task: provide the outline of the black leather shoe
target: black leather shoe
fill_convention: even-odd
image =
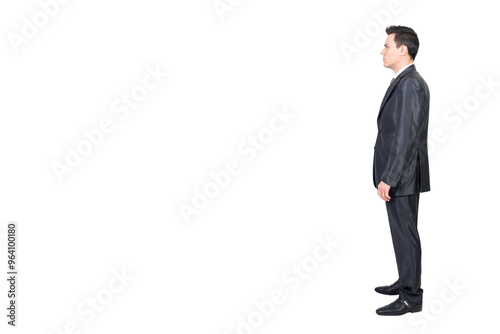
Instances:
[[[398,282],[396,280],[396,282],[388,286],[380,286],[375,288],[375,291],[382,294],[389,295],[399,295],[399,290],[400,290]]]
[[[389,316],[393,316],[402,315],[409,312],[413,313],[416,312],[420,312],[422,309],[422,303],[411,303],[407,301],[398,298],[393,302],[376,310],[377,315]]]

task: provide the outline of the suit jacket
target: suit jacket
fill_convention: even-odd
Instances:
[[[389,86],[382,102],[377,119],[378,133],[374,149],[373,174],[373,181],[376,189],[381,180],[391,186],[389,194],[395,196],[404,196],[429,191],[430,185],[427,140],[429,113],[429,90],[427,84],[416,70],[415,64],[405,69]]]

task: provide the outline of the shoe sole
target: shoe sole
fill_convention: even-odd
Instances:
[[[385,295],[399,295],[399,291],[397,292],[389,292],[391,293],[383,292],[375,290],[377,293]]]
[[[414,308],[409,310],[409,311],[401,313],[382,313],[382,314],[377,312],[378,315],[385,316],[396,316],[403,315],[407,313],[413,313],[420,312],[422,311],[422,307],[417,307],[419,308]]]

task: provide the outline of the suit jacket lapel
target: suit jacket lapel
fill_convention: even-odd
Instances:
[[[380,115],[384,106],[396,85],[404,76],[413,71],[416,71],[415,65],[411,66],[410,66],[401,73],[400,74],[396,79],[394,79],[388,88],[382,102],[380,107],[379,112],[377,119],[380,118]]]

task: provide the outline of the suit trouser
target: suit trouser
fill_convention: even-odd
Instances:
[[[399,275],[400,297],[414,303],[421,303],[422,299],[423,291],[420,287],[421,283],[421,247],[419,235],[417,228],[419,193],[406,196],[391,196],[390,202],[386,202],[386,206],[388,214],[389,222]]]

